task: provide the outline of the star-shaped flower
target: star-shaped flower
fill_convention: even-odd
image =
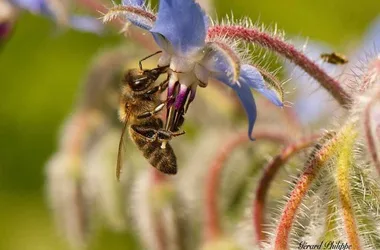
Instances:
[[[197,87],[206,87],[210,78],[216,79],[230,87],[236,92],[246,112],[249,122],[248,135],[252,139],[252,131],[257,115],[255,102],[251,92],[251,88],[261,93],[273,103],[278,106],[283,106],[282,96],[266,85],[263,77],[257,68],[249,64],[244,64],[242,57],[232,43],[223,37],[209,39],[207,35],[208,28],[211,24],[210,20],[198,4],[191,0],[161,0],[159,4],[159,10],[156,16],[142,0],[124,0],[121,6],[114,6],[104,17],[104,21],[107,22],[117,17],[122,17],[131,23],[150,32],[163,52],[157,66],[170,66],[168,71],[169,77],[168,97],[174,97],[168,103],[167,129],[176,129],[180,122],[180,118],[187,110],[190,104],[194,99]]]

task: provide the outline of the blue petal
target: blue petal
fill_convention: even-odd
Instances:
[[[172,45],[176,53],[181,54],[186,54],[196,49],[202,48],[205,44],[206,32],[207,26],[205,14],[199,5],[192,0],[161,0],[159,4],[159,8],[157,20],[151,32],[155,32],[160,34],[166,38]]]
[[[250,65],[246,64],[245,64],[241,66],[241,70],[239,82],[242,85],[246,85],[254,89],[263,95],[270,101],[274,104],[278,106],[283,106],[282,100],[280,100],[278,94],[273,90],[267,87],[263,78],[260,72],[254,67]]]
[[[10,0],[10,2],[19,7],[27,10],[34,13],[38,13],[47,15],[52,16],[53,13],[52,12],[49,7],[47,2],[44,0]]]
[[[251,91],[248,85],[244,84],[239,85],[235,83],[230,82],[229,78],[227,76],[219,74],[220,75],[214,75],[215,78],[224,83],[230,87],[236,92],[238,96],[240,101],[244,108],[247,116],[248,118],[248,135],[251,140],[255,140],[253,136],[252,135],[253,128],[256,120],[257,114],[256,105]]]
[[[130,6],[136,6],[143,7],[145,2],[144,0],[123,0],[122,3],[123,5]]]
[[[242,84],[241,87],[236,86],[233,88],[236,92],[240,100],[240,101],[244,108],[248,118],[248,135],[251,140],[255,140],[253,136],[252,135],[253,128],[256,120],[257,114],[256,105],[252,94],[248,86]]]
[[[99,34],[103,33],[104,27],[101,21],[95,18],[87,16],[83,16],[75,15],[70,18],[70,23],[73,28],[82,31],[94,33]]]
[[[230,80],[230,81],[234,82],[238,81],[239,75],[240,75],[241,61],[236,51],[230,46],[223,42],[219,41],[217,42],[211,42],[207,43],[204,49],[205,53],[204,57],[201,62],[201,65],[207,69],[210,73],[225,74]]]

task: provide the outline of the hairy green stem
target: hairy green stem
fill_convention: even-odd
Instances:
[[[275,249],[281,250],[288,249],[290,232],[298,209],[311,185],[317,176],[322,167],[324,167],[329,160],[336,152],[339,139],[347,132],[348,128],[344,127],[338,135],[334,135],[331,139],[331,134],[328,134],[322,138],[321,146],[318,144],[315,151],[312,154],[310,159],[293,190],[280,218],[275,237]]]

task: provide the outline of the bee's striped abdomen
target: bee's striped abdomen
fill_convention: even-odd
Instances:
[[[177,166],[176,157],[173,150],[171,146],[167,143],[165,148],[161,148],[161,143],[157,141],[150,142],[141,138],[131,129],[131,136],[136,145],[142,152],[145,158],[149,161],[152,166],[156,168],[160,171],[166,174],[177,174]]]

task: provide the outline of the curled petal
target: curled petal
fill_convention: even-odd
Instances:
[[[78,30],[88,32],[99,34],[101,34],[103,31],[103,25],[99,20],[88,16],[83,16],[75,15],[70,18],[70,22],[71,26],[72,27]]]
[[[151,32],[160,34],[166,38],[172,45],[176,53],[181,54],[186,54],[203,47],[205,42],[207,24],[206,23],[205,14],[199,5],[192,0],[181,1],[171,0],[161,0],[159,4],[159,10],[157,20]]]
[[[154,23],[156,19],[155,15],[149,11],[144,7],[141,6],[127,5],[124,6],[120,5],[118,6],[114,6],[113,8],[109,9],[108,13],[105,14],[103,18],[103,22],[109,22],[117,18],[122,17],[124,18],[133,24],[141,28],[146,30],[150,30],[153,26]],[[135,2],[137,1],[132,1]]]
[[[252,132],[256,118],[257,114],[255,102],[251,92],[250,88],[253,88],[262,94],[267,98],[273,103],[278,106],[283,106],[283,104],[275,90],[270,89],[266,86],[263,78],[259,71],[254,67],[246,64],[241,67],[239,80],[236,82],[231,82],[226,75],[220,74],[213,74],[213,77],[224,83],[236,91],[241,102],[246,112],[248,119],[249,124],[248,129],[248,135],[251,140],[255,140],[252,136]]]
[[[254,89],[263,95],[270,101],[274,104],[278,106],[283,106],[282,97],[280,93],[274,89],[269,88],[265,83],[264,79],[260,72],[254,67],[250,65],[246,64],[244,64],[241,68],[241,73],[240,77],[239,82],[242,85],[246,85]]]
[[[235,85],[233,88],[236,92],[244,108],[248,118],[248,124],[249,122],[248,129],[248,135],[251,140],[255,140],[253,136],[252,135],[253,128],[256,120],[257,115],[256,106],[253,96],[248,86],[247,85],[243,85],[239,86]]]
[[[228,78],[230,82],[237,82],[240,74],[240,70],[241,62],[239,57],[235,51],[229,46],[225,43],[221,42],[209,42],[206,46],[205,51],[205,55],[201,63],[208,71],[213,72],[217,74],[224,74]]]
[[[256,105],[252,94],[250,88],[246,85],[242,85],[234,84],[230,82],[225,78],[221,77],[215,77],[215,78],[231,87],[236,92],[238,96],[240,101],[244,108],[248,118],[248,135],[251,140],[255,140],[253,136],[252,135],[253,128],[256,120],[257,114]]]

